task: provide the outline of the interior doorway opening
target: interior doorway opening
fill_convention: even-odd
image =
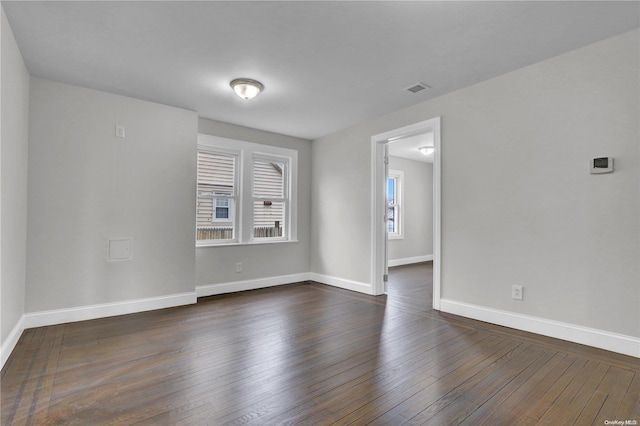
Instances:
[[[433,303],[433,182],[434,132],[432,128],[423,132],[390,141],[387,145],[387,201],[387,279],[385,291],[391,304],[404,306],[419,311],[430,311]]]
[[[401,269],[406,272],[410,270],[418,271],[422,269],[423,279],[423,293],[420,297],[422,305],[427,307],[430,298],[432,308],[438,310],[440,305],[440,163],[441,159],[440,148],[440,119],[438,117],[373,136],[372,143],[372,271],[373,295],[383,294],[388,291],[389,267],[414,264],[414,267],[405,266]],[[394,145],[392,151],[407,150],[422,155],[421,150],[427,150],[432,162],[432,173],[431,182],[424,181],[423,185],[431,185],[432,193],[430,214],[432,222],[430,235],[432,248],[431,253],[426,253],[424,245],[429,242],[417,240],[424,246],[412,255],[406,255],[412,251],[404,251],[405,255],[394,255],[396,262],[389,262],[390,254],[389,235],[396,239],[403,239],[402,227],[406,233],[414,233],[416,229],[406,229],[409,225],[403,209],[402,197],[415,196],[416,190],[414,185],[413,194],[390,195],[391,187],[398,190],[398,182],[390,183],[389,177],[392,161],[388,150]],[[408,274],[398,274],[399,279]],[[392,204],[388,203],[393,196]]]

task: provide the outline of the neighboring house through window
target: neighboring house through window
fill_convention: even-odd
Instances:
[[[284,158],[255,155],[253,161],[253,226],[254,238],[285,237],[287,204],[288,199],[287,180],[288,160]]]
[[[196,215],[197,241],[209,240],[231,242],[237,239],[236,218],[233,207],[237,199],[238,177],[238,167],[239,151],[205,149],[199,150],[197,164],[197,198]]]

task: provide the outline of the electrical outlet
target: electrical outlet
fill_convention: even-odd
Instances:
[[[237,262],[236,265],[236,273],[238,273],[242,272],[242,264],[241,262]]]
[[[523,300],[523,286],[519,285],[512,285],[512,299],[517,300]]]

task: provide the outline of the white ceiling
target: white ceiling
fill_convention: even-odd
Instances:
[[[417,161],[433,163],[433,153],[427,156],[421,153],[418,149],[421,147],[434,147],[434,133],[430,131],[402,138],[389,143],[389,155]]]
[[[640,5],[637,1],[625,2],[528,1],[498,2],[407,2],[387,1],[365,2],[155,2],[19,2],[3,1],[2,3],[31,75],[194,110],[202,117],[312,139],[458,89],[638,27]],[[249,103],[237,97],[228,86],[229,81],[240,76],[260,80],[266,87],[263,93]],[[402,90],[420,81],[432,88],[415,94]]]

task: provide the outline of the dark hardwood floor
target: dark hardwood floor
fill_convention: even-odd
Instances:
[[[387,288],[388,299],[387,303],[409,310],[425,313],[432,313],[433,285],[433,263],[430,261],[422,263],[399,266],[389,268]]]
[[[1,424],[154,425],[331,425],[363,424],[386,425],[417,424],[512,425],[550,424],[605,425],[605,420],[640,421],[640,360],[629,357],[431,311],[428,284],[420,285],[419,280],[430,280],[429,263],[392,269],[389,296],[371,297],[311,282],[199,299],[197,305],[26,330],[1,373]],[[392,283],[404,281],[405,289]]]

